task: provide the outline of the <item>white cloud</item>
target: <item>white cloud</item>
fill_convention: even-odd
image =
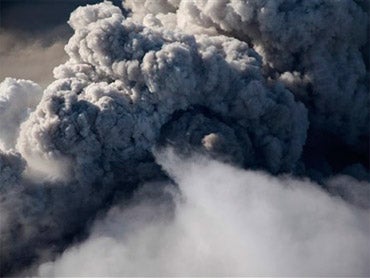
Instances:
[[[370,257],[369,212],[352,207],[340,199],[329,195],[317,185],[307,181],[301,181],[288,177],[275,178],[262,172],[246,171],[198,156],[184,160],[168,152],[158,156],[158,161],[178,185],[179,192],[175,193],[173,186],[167,186],[163,192],[172,192],[175,206],[169,206],[164,194],[155,201],[152,195],[144,201],[141,195],[140,202],[125,208],[114,207],[104,219],[97,221],[91,235],[84,243],[70,247],[54,262],[45,263],[39,267],[40,276],[163,276],[260,275],[283,276],[287,275],[332,276],[342,275],[349,276],[370,275],[370,268],[368,262]]]
[[[41,98],[42,90],[38,84],[28,80],[19,80],[12,78],[6,78],[0,85],[0,146],[5,149],[14,148],[18,134],[20,125],[36,107]]]

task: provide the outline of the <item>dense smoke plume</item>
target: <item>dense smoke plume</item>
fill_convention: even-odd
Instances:
[[[365,6],[351,0],[331,1],[235,1],[127,0],[122,9],[108,2],[76,8],[68,22],[74,31],[65,48],[69,60],[53,70],[55,80],[43,91],[35,82],[8,78],[0,84],[0,228],[1,234],[0,271],[2,275],[161,275],[209,275],[213,274],[234,275],[369,275],[369,226],[370,180],[368,156],[369,148],[369,70],[364,49],[368,46],[368,15]],[[91,258],[87,253],[97,249],[107,250],[106,256]],[[177,155],[154,154],[169,145]],[[72,243],[87,239],[77,247],[72,247],[56,258]],[[314,179],[318,184],[293,178],[288,175]],[[103,217],[89,229],[97,214]],[[142,264],[147,266],[147,272],[142,272]]]

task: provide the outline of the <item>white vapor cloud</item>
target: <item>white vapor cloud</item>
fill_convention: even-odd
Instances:
[[[41,99],[42,93],[42,88],[37,84],[28,80],[19,80],[12,78],[7,78],[2,82],[0,84],[0,147],[8,149],[15,147],[15,143],[18,136],[19,128],[22,122],[27,119],[30,113],[34,110]]]
[[[154,201],[152,196],[146,199],[141,196],[140,201],[126,208],[115,207],[102,219],[96,222],[90,236],[85,242],[67,249],[56,261],[41,264],[38,275],[48,277],[71,276],[202,276],[224,275],[231,276],[259,275],[278,276],[295,275],[324,276],[346,276],[369,275],[370,241],[369,211],[356,208],[348,204],[339,198],[331,196],[316,184],[287,177],[276,178],[262,172],[246,171],[197,155],[187,159],[180,158],[168,151],[157,156],[157,160],[178,186],[178,192],[171,186],[164,187],[163,196]],[[166,194],[171,194],[174,199],[174,206],[166,205]]]

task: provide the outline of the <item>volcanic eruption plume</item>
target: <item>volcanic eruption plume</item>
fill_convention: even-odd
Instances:
[[[126,0],[121,8],[108,2],[76,8],[68,22],[74,33],[65,47],[69,59],[53,71],[55,80],[44,89],[32,81],[8,78],[0,84],[0,228],[1,234],[0,271],[2,275],[183,275],[286,275],[369,275],[370,271],[367,261],[370,256],[369,220],[370,186],[369,161],[369,112],[368,13],[366,4],[350,0],[327,1],[295,0],[264,1],[200,0]],[[104,250],[103,255],[89,256],[97,250]]]

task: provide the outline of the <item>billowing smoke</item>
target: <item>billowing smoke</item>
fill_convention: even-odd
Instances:
[[[300,155],[306,136],[307,123],[306,110],[302,104],[295,101],[293,95],[282,86],[267,84],[261,73],[262,62],[258,54],[245,43],[225,36],[200,36],[186,35],[180,32],[171,32],[159,26],[149,27],[124,18],[119,8],[107,3],[78,9],[71,15],[70,24],[76,32],[65,48],[71,59],[65,64],[55,69],[54,73],[58,80],[49,86],[37,110],[22,128],[18,148],[26,158],[54,159],[65,156],[74,159],[74,176],[79,180],[89,178],[92,182],[115,172],[112,167],[131,168],[150,159],[150,150],[159,142],[160,136],[164,140],[183,141],[192,145],[201,145],[203,137],[211,133],[218,133],[221,137],[232,138],[227,151],[240,153],[242,164],[246,159],[254,165],[265,167],[273,172],[292,170]]]
[[[26,163],[21,157],[19,153],[16,153],[12,151],[5,152],[0,149],[0,169],[1,173],[0,178],[0,191],[6,191],[8,186],[13,186],[18,183],[21,178],[22,173],[25,169]]]
[[[165,0],[161,1],[127,0],[122,9],[108,2],[76,8],[68,22],[74,32],[65,48],[69,60],[53,70],[55,80],[41,94],[41,88],[31,81],[7,78],[0,86],[0,140],[1,274],[79,275],[88,273],[84,265],[92,268],[88,275],[261,274],[289,274],[334,275],[369,274],[370,270],[365,262],[369,257],[369,220],[367,216],[370,200],[368,153],[369,129],[369,70],[364,49],[367,45],[368,13],[355,1],[195,1]],[[320,185],[290,177],[274,178],[260,172],[250,172],[256,169],[274,174],[292,175],[315,179]],[[110,250],[115,241],[119,246],[106,256],[91,258],[86,254],[97,248]],[[57,261],[38,266],[43,262],[54,259],[73,242],[84,240],[90,234],[88,240],[79,247],[71,247]],[[170,145],[178,155],[174,158],[153,154]],[[120,206],[89,229],[97,214],[104,216],[111,206]],[[148,265],[147,272],[142,272],[142,265]],[[117,265],[111,271],[107,264]]]
[[[158,24],[169,27],[173,24],[185,32],[216,35],[221,34],[251,43],[262,57],[268,75],[283,82],[292,91],[296,98],[305,103],[310,113],[310,122],[313,128],[322,129],[339,136],[347,143],[358,144],[361,136],[368,136],[369,111],[368,76],[360,48],[365,45],[367,37],[368,14],[354,1],[288,1],[284,0],[272,1],[264,1],[254,0],[246,2],[240,1],[166,1],[130,0],[125,4],[133,10],[136,17],[144,22],[153,16]]]

